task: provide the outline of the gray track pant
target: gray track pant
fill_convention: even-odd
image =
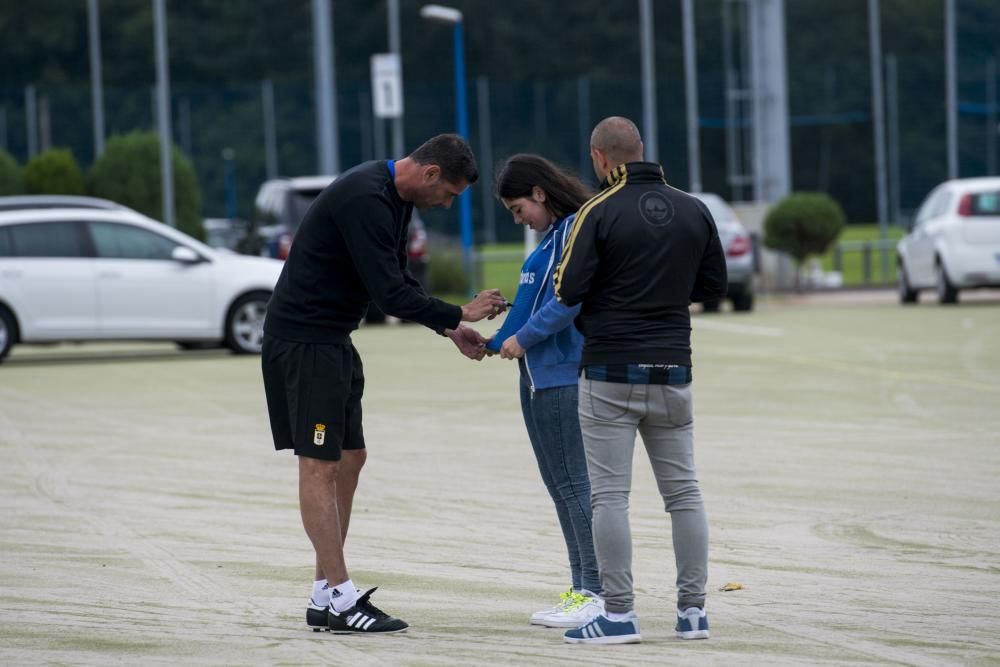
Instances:
[[[678,608],[704,607],[707,575],[708,527],[702,498],[696,477],[693,452],[693,422],[691,385],[652,385],[603,382],[580,378],[579,385],[579,414],[592,490],[593,530],[602,587],[607,609],[613,612],[630,611],[634,605],[633,581],[631,569],[632,547],[628,513],[634,443],[637,430],[641,434],[666,511],[671,515],[673,542],[677,573]]]

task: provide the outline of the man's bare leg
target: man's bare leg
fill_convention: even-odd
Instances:
[[[342,544],[345,543],[349,527],[353,504],[353,500],[358,484],[361,470],[366,460],[366,449],[359,449],[355,450],[343,450],[340,468],[338,475],[336,494],[342,534]]]
[[[337,478],[341,462],[315,459],[299,455],[299,486],[300,510],[304,527],[317,555],[317,568],[333,585],[349,580],[343,551],[343,534],[338,507]]]
[[[366,456],[362,450],[349,454],[345,452],[344,460],[335,462],[299,457],[300,485],[300,508],[304,526],[317,554],[318,570],[325,574],[331,586],[330,591],[333,599],[326,615],[326,626],[316,616],[316,612],[324,612],[313,603],[307,608],[306,623],[315,631],[328,627],[330,631],[338,634],[399,632],[409,627],[406,622],[388,615],[370,604],[369,599],[371,592],[359,597],[347,573],[343,550],[343,542],[349,520],[354,491]],[[343,506],[338,502],[343,497]]]
[[[342,538],[341,545],[346,543],[353,503],[353,499],[358,483],[361,470],[366,460],[366,449],[357,450],[343,450],[335,485],[335,489]],[[315,575],[317,581],[325,578],[332,583],[336,583],[327,577],[320,564],[319,556],[317,551]]]

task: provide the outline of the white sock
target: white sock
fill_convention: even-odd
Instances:
[[[635,619],[635,614],[634,610],[631,610],[627,612],[605,612],[606,617],[611,621],[620,622],[631,620]]]
[[[316,605],[322,607],[329,606],[330,598],[329,586],[327,580],[324,578],[314,582],[311,595],[311,601]]]
[[[350,579],[338,585],[329,587],[330,599],[330,603],[334,611],[339,612],[343,612],[355,605],[359,596],[358,590]]]

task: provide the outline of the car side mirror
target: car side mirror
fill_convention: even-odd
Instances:
[[[186,246],[180,245],[174,247],[171,253],[171,259],[180,263],[187,264],[196,264],[202,262],[203,258],[194,250]]]

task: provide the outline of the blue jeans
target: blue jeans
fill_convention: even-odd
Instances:
[[[593,540],[590,484],[578,415],[578,386],[568,386],[531,390],[526,378],[522,376],[520,386],[521,407],[528,433],[538,464],[542,479],[553,501],[567,548],[574,590],[586,589],[596,594],[600,593],[600,582]]]

